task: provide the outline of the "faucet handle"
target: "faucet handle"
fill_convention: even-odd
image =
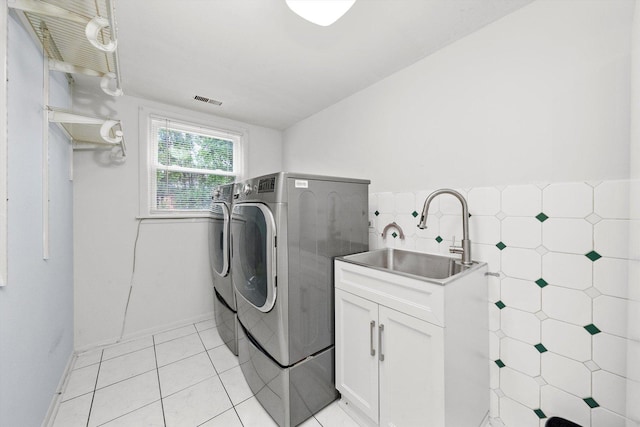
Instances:
[[[455,236],[453,236],[452,239],[452,244],[449,249],[449,252],[455,254],[461,254],[464,252],[462,246],[456,246],[455,243]]]

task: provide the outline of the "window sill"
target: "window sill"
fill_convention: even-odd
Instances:
[[[160,219],[158,220],[171,219],[175,220],[182,219],[207,219],[212,217],[209,212],[199,212],[195,213],[188,213],[158,214],[153,214],[139,215],[135,218],[139,220]]]

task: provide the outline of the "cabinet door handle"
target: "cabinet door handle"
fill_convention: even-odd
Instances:
[[[370,354],[371,356],[375,356],[374,339],[374,335],[375,321],[372,320],[370,323]]]
[[[382,342],[382,335],[384,330],[384,326],[385,325],[381,324],[379,326],[378,335],[379,355],[379,359],[380,361],[384,361],[383,347]]]

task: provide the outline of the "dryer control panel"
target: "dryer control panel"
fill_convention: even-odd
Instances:
[[[252,200],[269,201],[275,201],[274,198],[277,191],[278,182],[278,178],[276,174],[249,179],[243,182],[237,183],[235,185],[233,193],[233,198],[236,202]]]
[[[260,179],[258,185],[258,193],[262,193],[273,192],[275,191],[275,186],[276,178],[277,177],[273,176],[272,177]]]

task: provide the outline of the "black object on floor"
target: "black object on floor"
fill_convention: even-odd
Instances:
[[[549,418],[545,424],[545,427],[581,427],[581,426],[577,424],[562,418],[556,417],[551,417],[553,418]]]

